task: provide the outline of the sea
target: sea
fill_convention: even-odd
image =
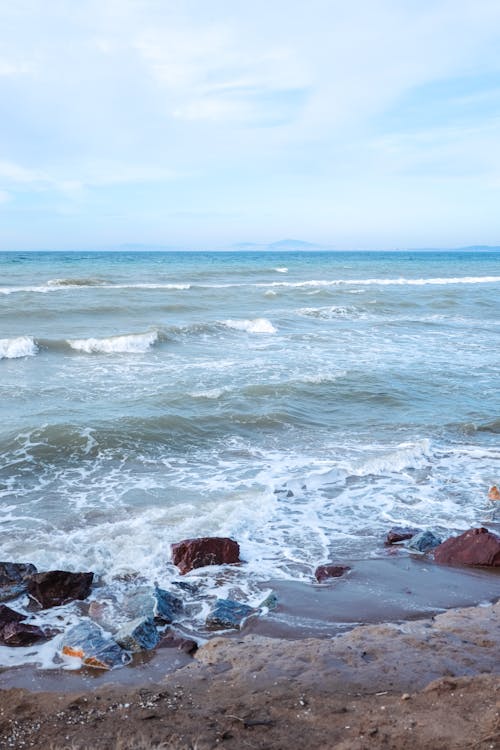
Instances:
[[[33,563],[40,570],[94,571],[99,599],[109,602],[119,623],[123,601],[132,587],[156,584],[171,591],[182,580],[194,585],[176,590],[188,599],[189,616],[199,631],[214,596],[260,605],[269,580],[312,582],[316,565],[331,561],[376,559],[387,554],[382,541],[391,525],[413,525],[445,536],[487,523],[492,504],[487,498],[489,486],[500,482],[500,253],[496,251],[426,252],[267,252],[2,252],[0,256],[0,560]],[[170,545],[188,537],[229,536],[240,542],[242,566],[201,568],[181,578],[171,561]],[[28,663],[54,665],[53,643],[40,648],[0,648],[0,666]],[[83,616],[80,603],[32,615],[34,623],[67,627]],[[28,608],[26,597],[11,606]]]

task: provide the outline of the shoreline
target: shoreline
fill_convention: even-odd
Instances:
[[[135,665],[101,675],[90,672],[43,672],[27,668],[8,670],[0,673],[0,746],[82,750],[92,747],[101,749],[150,748],[205,750],[217,747],[296,748],[408,748],[496,748],[500,742],[500,637],[500,570],[452,568],[397,553],[385,559],[354,561],[352,574],[329,585],[311,585],[282,581],[273,582],[281,604],[275,612],[249,619],[242,632],[214,636],[191,658],[173,649],[159,648]],[[331,633],[327,633],[328,616],[344,608],[344,622],[330,623]],[[470,597],[476,601],[475,606],[462,606]],[[292,629],[301,617],[302,631]],[[484,603],[488,590],[494,603]],[[364,610],[363,624],[355,624]]]
[[[500,662],[498,658],[500,601],[492,605],[453,609],[431,618],[360,626],[333,638],[307,638],[297,641],[250,634],[237,638],[217,637],[201,647],[190,664],[156,682],[133,686],[110,684],[91,690],[37,692],[16,688],[1,691],[0,748],[23,747],[82,750],[86,748],[162,748],[204,750],[217,747],[298,748],[427,748],[496,748],[500,739]]]

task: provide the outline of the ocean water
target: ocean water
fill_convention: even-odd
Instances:
[[[33,563],[42,569],[92,570],[96,573],[101,598],[112,603],[118,622],[126,590],[146,582],[169,588],[180,578],[170,561],[170,543],[192,536],[227,535],[239,540],[244,565],[227,570],[208,568],[188,574],[200,587],[187,603],[190,621],[201,624],[213,596],[232,596],[257,606],[270,579],[309,581],[319,563],[384,556],[383,537],[392,524],[410,524],[447,534],[485,523],[488,513],[487,489],[499,480],[500,254],[495,252],[431,253],[43,253],[0,253],[0,559]],[[0,650],[0,665],[34,661],[52,664],[54,648]],[[38,615],[36,621],[69,624],[82,616],[78,604]]]

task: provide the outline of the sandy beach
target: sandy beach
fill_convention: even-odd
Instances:
[[[0,748],[175,748],[306,748],[496,748],[500,746],[500,661],[498,657],[500,602],[491,603],[500,585],[500,576],[494,571],[460,569],[436,566],[428,561],[398,558],[375,561],[357,561],[357,573],[340,585],[322,586],[277,585],[279,605],[275,614],[251,620],[239,635],[213,637],[191,658],[174,649],[162,648],[130,667],[103,674],[97,671],[45,672],[22,669],[5,671],[1,675]],[[333,603],[353,622],[332,624]],[[424,617],[424,609],[437,611],[439,601],[450,610]],[[475,606],[459,606],[471,598],[482,603]],[[302,621],[302,630],[292,631],[292,622]],[[326,630],[329,619],[332,636]]]

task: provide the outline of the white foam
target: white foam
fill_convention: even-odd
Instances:
[[[249,333],[257,333],[273,334],[277,332],[277,330],[269,320],[264,318],[259,318],[252,320],[227,320],[223,322],[227,327],[248,332]]]
[[[296,288],[319,287],[326,287],[346,285],[363,286],[377,285],[382,286],[402,286],[406,285],[413,286],[438,285],[473,284],[496,283],[500,282],[500,276],[492,276],[476,277],[468,276],[466,277],[452,277],[420,278],[414,279],[401,277],[399,278],[378,278],[356,279],[311,280],[295,282],[284,282],[258,283],[257,286],[285,287]]]
[[[10,339],[0,339],[0,359],[12,359],[36,355],[38,351],[38,348],[33,338],[26,336],[22,336]]]
[[[105,338],[93,338],[74,340],[68,340],[68,343],[73,349],[87,353],[142,353],[148,350],[158,339],[158,333],[155,331],[144,333],[112,336]]]
[[[278,267],[274,269],[274,270],[279,273],[288,273],[288,268],[284,267]]]

